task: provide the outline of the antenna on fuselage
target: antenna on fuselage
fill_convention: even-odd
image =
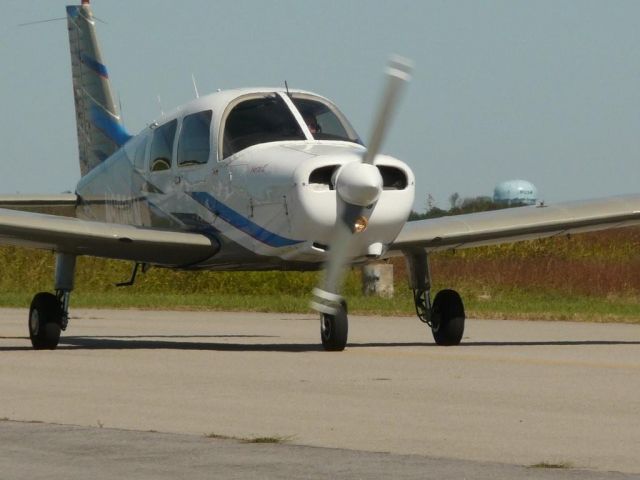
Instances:
[[[124,117],[122,104],[121,97],[120,93],[118,91],[118,100],[119,110],[118,115],[119,113],[120,120],[124,128]]]
[[[194,75],[192,72],[192,79],[194,90],[195,90],[196,98],[199,98],[199,92],[197,86],[196,80]]]
[[[288,84],[286,80],[285,81],[285,86],[286,92],[288,97],[291,98],[291,93],[290,95]]]
[[[159,94],[158,93],[157,98],[160,110],[161,116],[164,116],[164,113],[161,98]]]

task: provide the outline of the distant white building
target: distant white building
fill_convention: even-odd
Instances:
[[[537,188],[529,181],[516,179],[502,182],[495,187],[493,198],[494,202],[512,204],[516,203],[528,205],[533,205],[537,203],[538,195]]]

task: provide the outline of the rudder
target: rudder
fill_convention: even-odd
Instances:
[[[79,154],[81,176],[85,175],[112,154],[131,137],[124,129],[114,101],[107,69],[103,61],[96,35],[95,22],[90,5],[88,0],[83,0],[80,6],[66,6],[71,59]]]

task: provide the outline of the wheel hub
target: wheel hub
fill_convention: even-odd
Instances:
[[[39,324],[40,324],[38,311],[34,309],[31,313],[29,319],[29,326],[32,334],[34,335],[38,335],[39,331]]]
[[[331,323],[331,319],[328,315],[324,314],[321,317],[321,334],[323,339],[325,340],[329,340],[331,336],[331,329],[332,331]]]

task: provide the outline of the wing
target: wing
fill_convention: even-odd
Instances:
[[[18,194],[14,195],[0,195],[0,208],[41,213],[71,217],[76,217],[75,211],[77,203],[77,196],[73,194],[45,195],[27,195]]]
[[[391,254],[421,248],[431,251],[462,248],[512,242],[566,234],[629,226],[640,224],[640,195],[629,195],[593,200],[570,202],[547,206],[520,207],[495,211],[467,214],[405,223],[405,225],[390,248]]]
[[[160,230],[124,225],[97,222],[59,216],[12,210],[0,208],[0,244],[23,246],[57,251],[66,253],[136,261],[166,266],[185,267],[207,259],[216,254],[219,249],[219,243],[214,239],[201,234]]]

